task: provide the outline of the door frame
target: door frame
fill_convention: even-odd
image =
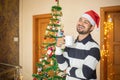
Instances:
[[[102,50],[102,46],[104,43],[104,23],[106,20],[106,13],[109,12],[113,12],[120,11],[120,5],[116,6],[114,6],[102,7],[100,9],[100,16],[101,18],[100,27],[101,25],[100,30],[100,47]],[[100,62],[100,80],[107,80],[107,66],[106,68],[107,64],[107,57],[106,56],[101,58],[105,60],[103,61],[102,59]]]
[[[38,58],[38,55],[40,54],[37,54],[39,49],[38,45],[39,47],[38,40],[38,20],[41,19],[47,18],[51,18],[51,14],[49,12],[48,14],[44,14],[36,15],[33,16],[33,73],[36,73],[37,72],[37,68],[36,64],[38,61],[39,56]]]

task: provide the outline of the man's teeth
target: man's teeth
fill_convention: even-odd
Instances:
[[[83,26],[79,26],[79,29],[83,29],[84,27]]]

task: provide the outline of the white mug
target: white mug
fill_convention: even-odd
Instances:
[[[72,36],[66,35],[68,36],[65,36],[64,40],[65,38],[65,46],[72,46],[74,42],[74,40],[73,36]]]

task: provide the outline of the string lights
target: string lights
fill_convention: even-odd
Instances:
[[[110,34],[109,34],[113,28],[113,23],[112,19],[110,15],[108,15],[108,17],[107,22],[104,22],[104,44],[102,46],[101,56],[108,56],[107,52],[108,54],[108,51],[109,46],[108,42],[110,38]]]
[[[106,65],[107,69],[108,69],[110,70],[105,70],[107,74],[104,75],[108,75],[107,78],[107,80],[112,80],[112,76],[114,72],[113,71],[112,65],[113,66],[111,59],[112,61],[112,55],[113,53],[111,49],[110,43],[110,39],[112,39],[111,36],[112,31],[113,27],[113,23],[112,19],[110,15],[108,15],[107,20],[108,21],[104,22],[104,40],[101,51],[101,59],[103,63],[106,63],[102,65],[106,66],[104,65]],[[111,55],[111,56],[110,57],[110,55]]]

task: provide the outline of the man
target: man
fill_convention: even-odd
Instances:
[[[62,70],[65,70],[66,74],[67,74],[66,79],[67,80],[95,80],[97,79],[96,74],[96,66],[100,59],[100,52],[98,44],[93,40],[90,33],[92,32],[96,24],[98,27],[99,23],[99,17],[97,13],[92,10],[89,11],[85,12],[80,18],[78,22],[76,27],[78,34],[78,36],[76,40],[75,41],[74,45],[71,47],[65,47],[64,52],[61,50],[61,43],[64,43],[64,38],[59,38],[57,41],[56,50],[55,52],[59,68]]]

